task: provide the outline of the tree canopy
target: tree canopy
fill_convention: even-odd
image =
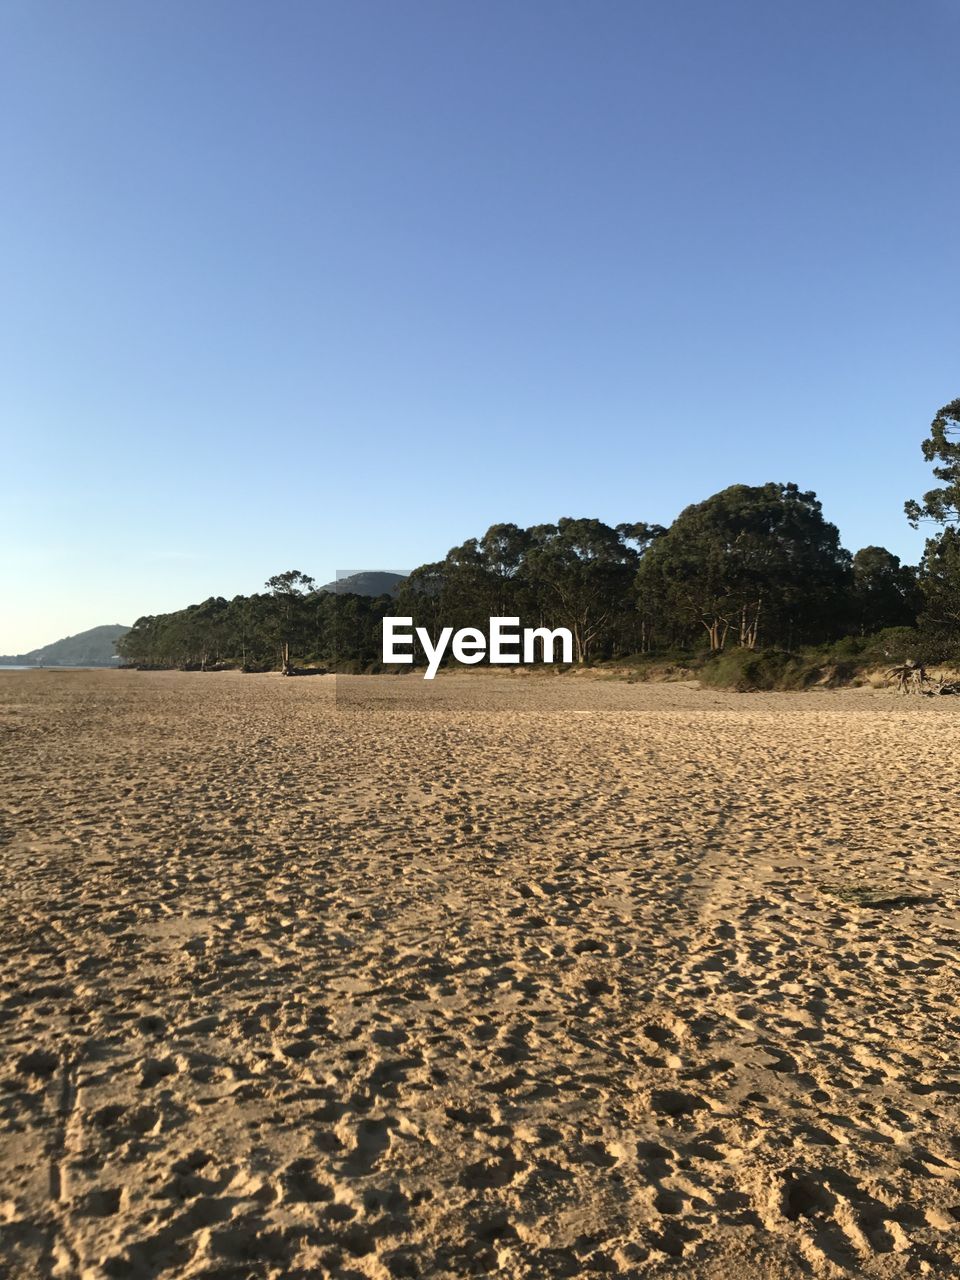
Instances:
[[[501,522],[450,550],[443,559],[418,566],[401,584],[396,598],[317,589],[313,578],[297,569],[271,576],[262,594],[210,599],[172,614],[139,619],[120,645],[123,659],[134,664],[207,668],[224,664],[290,670],[298,663],[358,671],[376,665],[381,658],[381,620],[388,614],[412,617],[435,641],[443,627],[484,626],[489,616],[517,617],[521,626],[570,629],[576,662],[590,662],[672,647],[718,651],[728,647],[795,646],[914,622],[918,599],[915,573],[883,548],[865,547],[853,557],[841,547],[836,527],[825,520],[817,496],[792,484],[769,483],[761,486],[734,485],[684,510],[669,529],[642,520],[609,525],[596,518],[561,517],[556,523],[527,527]],[[929,581],[940,580],[931,564]]]
[[[838,529],[824,520],[816,494],[802,491],[794,484],[769,483],[761,486],[734,485],[684,510],[665,534],[655,540],[640,564],[636,586],[647,608],[669,623],[676,638],[689,638],[690,629],[701,628],[712,651],[722,650],[732,638],[737,645],[753,650],[760,642],[786,645],[829,638],[843,611],[843,598],[850,588],[851,556],[840,546]]]
[[[921,520],[929,520],[942,525],[952,525],[960,522],[960,399],[956,399],[940,409],[932,421],[929,436],[922,441],[922,453],[927,462],[933,463],[933,475],[943,483],[924,494],[922,500],[908,500],[905,504],[906,516],[915,529]]]
[[[960,399],[940,408],[921,447],[939,485],[904,506],[912,526],[926,519],[942,527],[928,542],[919,568],[908,567],[884,547],[866,546],[853,555],[842,547],[837,527],[825,519],[816,494],[793,483],[734,484],[683,510],[669,528],[636,519],[611,526],[594,517],[569,517],[527,527],[502,521],[448,551],[445,558],[418,566],[400,584],[395,597],[319,588],[310,575],[294,568],[268,578],[263,593],[226,599],[217,596],[172,613],[140,618],[117,646],[123,660],[140,665],[201,667],[234,664],[253,669],[290,669],[295,662],[357,670],[375,665],[381,657],[381,621],[388,614],[414,617],[435,643],[442,628],[483,627],[489,617],[516,617],[521,627],[569,628],[577,663],[658,651],[774,647],[787,650],[919,624],[921,643],[960,657]],[[372,575],[380,588],[392,575]]]

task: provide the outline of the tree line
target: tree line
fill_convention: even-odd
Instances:
[[[410,616],[435,639],[442,627],[483,626],[489,616],[518,617],[521,626],[569,628],[580,663],[671,651],[775,648],[788,651],[896,628],[914,628],[917,653],[930,659],[960,657],[960,399],[940,409],[922,446],[939,485],[904,507],[914,528],[923,520],[937,525],[918,566],[907,566],[884,547],[868,546],[852,554],[841,546],[838,529],[824,518],[817,495],[794,484],[733,485],[683,510],[669,528],[641,521],[610,526],[597,519],[567,517],[526,528],[504,522],[450,550],[443,560],[419,566],[401,582],[395,595],[367,596],[318,590],[313,579],[297,569],[278,574],[257,594],[207,600],[173,613],[140,618],[117,646],[122,659],[132,665],[206,668],[235,664],[251,670],[321,666],[341,670],[374,669],[381,656],[381,619],[388,614]]]

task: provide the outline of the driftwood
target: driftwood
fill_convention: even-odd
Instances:
[[[931,681],[931,688],[922,690],[924,696],[960,696],[960,684],[955,681],[948,680],[943,675],[935,682]]]
[[[919,694],[923,692],[927,679],[926,671],[922,663],[908,659],[903,663],[892,668],[888,673],[888,678],[896,681],[898,693],[903,694],[915,693]]]
[[[927,675],[926,669],[922,663],[907,659],[904,663],[892,668],[888,673],[888,679],[896,681],[898,692],[902,694],[916,694],[929,697],[938,696],[960,696],[960,683],[947,679],[942,673],[936,681]]]

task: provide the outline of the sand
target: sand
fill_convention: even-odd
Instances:
[[[554,677],[363,678],[335,681],[210,673],[0,672],[0,941],[0,1272],[9,1277],[459,1277],[468,1276],[887,1277],[960,1274],[960,1148],[958,834],[960,706],[869,691],[747,695]]]

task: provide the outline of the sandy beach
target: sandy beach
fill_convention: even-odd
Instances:
[[[882,690],[742,695],[611,680],[499,677],[300,679],[222,673],[0,672],[0,866],[3,876],[0,978],[0,1272],[9,1277],[143,1278],[615,1276],[704,1278],[888,1277],[960,1274],[960,912],[960,714],[952,699],[899,698]]]

